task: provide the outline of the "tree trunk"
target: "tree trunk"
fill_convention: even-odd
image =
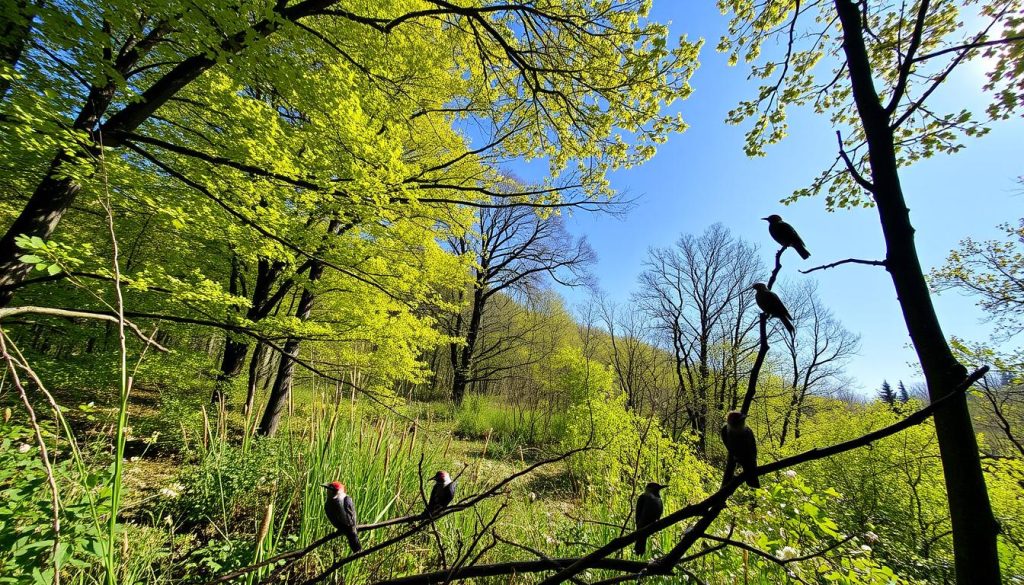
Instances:
[[[924,372],[931,400],[936,401],[950,394],[966,378],[966,370],[952,355],[935,313],[916,250],[914,232],[900,183],[893,131],[889,124],[889,116],[882,106],[876,91],[860,24],[860,12],[853,0],[835,0],[844,36],[843,48],[846,55],[853,94],[868,144],[873,191],[887,248],[886,262],[903,312],[907,328]],[[947,490],[953,536],[957,584],[998,584],[1001,580],[996,538],[999,528],[991,509],[965,394],[961,393],[935,412],[934,419]]]
[[[256,433],[263,436],[273,436],[278,429],[282,415],[287,407],[294,377],[295,360],[298,356],[301,340],[296,337],[289,337],[284,346],[274,383],[269,396],[267,405]],[[301,321],[306,321],[312,313],[315,300],[315,293],[308,287],[303,290],[296,314],[297,318]],[[323,271],[323,266],[319,263],[311,269],[309,277],[311,284],[319,278]]]
[[[284,345],[275,380],[269,396],[267,405],[256,433],[263,436],[273,436],[279,427],[282,416],[289,402],[294,376],[295,364],[299,354],[301,339],[291,335]],[[310,261],[309,265],[308,283],[303,289],[296,311],[296,317],[302,322],[307,321],[311,315],[315,304],[316,294],[313,290],[313,286],[323,274],[325,266],[321,261]],[[326,238],[332,237],[351,227],[351,224],[343,225],[339,220],[332,220],[328,226]],[[282,294],[280,290],[276,296],[279,300]],[[326,246],[322,246],[318,253],[322,253]],[[271,309],[267,307],[267,314]]]
[[[4,15],[2,24],[0,24],[0,59],[13,70],[20,60],[26,43],[31,33],[33,15],[30,13],[27,0],[14,0],[14,14]],[[0,79],[0,103],[4,100],[10,87],[10,81],[6,79]]]
[[[259,370],[265,349],[263,343],[257,343],[254,348],[249,367],[247,385],[247,394],[245,404],[243,408],[243,414],[247,415],[251,412],[259,382]]]
[[[453,401],[456,405],[461,405],[464,399],[473,363],[473,356],[482,322],[482,315],[486,299],[482,283],[477,282],[474,290],[473,303],[469,322],[465,337],[465,345],[462,346],[461,351],[457,352],[453,349],[453,356],[458,356],[453,361],[453,379],[451,396]]]

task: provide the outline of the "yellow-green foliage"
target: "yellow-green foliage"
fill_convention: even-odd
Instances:
[[[574,401],[569,409],[564,445],[567,449],[589,447],[587,451],[573,456],[569,463],[571,478],[579,490],[585,494],[602,494],[619,489],[622,484],[643,484],[651,480],[672,484],[674,497],[687,502],[704,496],[703,479],[711,476],[709,466],[695,458],[686,445],[679,444],[664,436],[658,422],[627,409],[625,395],[613,385],[613,374],[610,368],[586,359],[578,349],[568,348],[561,351],[562,371],[559,381]]]

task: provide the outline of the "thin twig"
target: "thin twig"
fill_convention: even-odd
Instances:
[[[35,314],[69,318],[77,318],[101,320],[118,323],[118,316],[96,312],[90,312],[34,306],[20,306],[14,307],[0,308],[0,321],[9,317],[26,314]],[[141,328],[129,321],[125,320],[125,324],[138,338],[159,351],[167,353],[169,349],[152,340]]]
[[[60,505],[59,494],[47,447],[35,414],[14,363],[14,359],[8,351],[4,333],[0,330],[0,351],[10,373],[13,385],[17,388],[23,403],[29,415],[29,422],[33,429],[37,441],[51,493],[52,510],[52,525],[54,533],[51,553],[54,571],[53,580],[53,585],[60,585],[60,570],[58,554],[60,543]]]
[[[887,267],[887,262],[884,260],[867,260],[850,258],[828,264],[815,267],[805,270],[799,270],[803,274],[807,274],[815,271],[833,268],[845,264],[859,264],[873,266]]]

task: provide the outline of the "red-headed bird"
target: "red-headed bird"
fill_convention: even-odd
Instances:
[[[636,504],[635,518],[637,531],[655,522],[662,516],[664,508],[660,494],[660,490],[668,486],[652,482],[646,484],[645,491],[638,498]],[[645,536],[640,538],[636,541],[634,549],[637,555],[642,556],[646,554],[647,537]]]
[[[774,240],[784,248],[791,247],[795,249],[802,259],[806,260],[810,255],[803,241],[794,228],[783,220],[779,215],[774,214],[761,219],[769,221],[769,233]]]
[[[792,317],[779,297],[773,292],[769,290],[766,284],[762,283],[756,283],[751,287],[756,291],[755,298],[756,303],[761,310],[768,315],[779,319],[792,336],[795,332],[795,328],[792,322]]]
[[[453,500],[455,495],[456,485],[454,481],[446,471],[439,471],[432,478],[435,483],[431,491],[424,516],[433,516],[448,506]]]
[[[335,481],[321,485],[327,490],[325,505],[326,515],[333,526],[347,538],[350,547],[353,552],[358,552],[362,549],[357,530],[357,518],[353,500],[346,493],[344,484]]]
[[[756,440],[751,429],[745,425],[746,415],[738,411],[730,411],[727,415],[725,424],[721,429],[721,438],[732,458],[743,468],[743,473],[746,477],[746,484],[757,489],[761,485],[756,474],[757,464],[757,451]]]

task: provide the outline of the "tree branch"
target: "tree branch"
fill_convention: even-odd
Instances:
[[[0,321],[8,317],[25,314],[37,314],[68,318],[79,318],[101,320],[118,323],[119,319],[115,316],[103,313],[89,312],[34,306],[21,306],[17,307],[0,308]],[[138,338],[162,352],[170,352],[167,348],[155,342],[133,323],[126,320],[125,323]]]
[[[805,270],[799,270],[803,274],[808,274],[815,271],[833,268],[845,264],[860,264],[865,265],[887,267],[887,262],[884,260],[867,260],[850,258],[832,263],[815,267]]]

